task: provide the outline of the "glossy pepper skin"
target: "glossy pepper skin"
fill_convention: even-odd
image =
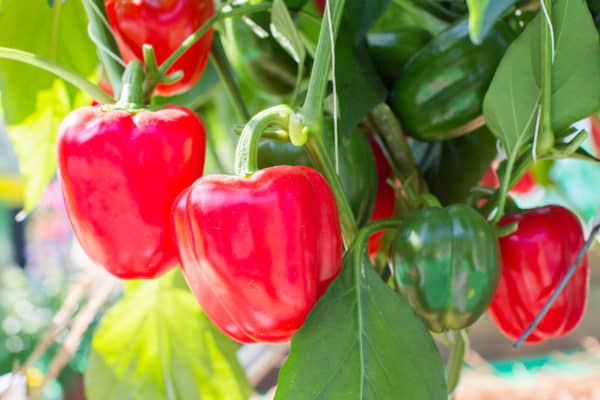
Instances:
[[[400,292],[406,296],[417,314],[425,321],[431,331],[436,332],[462,329],[474,323],[489,306],[500,278],[500,260],[496,235],[490,224],[472,208],[464,205],[453,205],[446,208],[429,208],[413,213],[399,229],[392,245],[392,263]]]
[[[307,167],[278,166],[262,170],[247,178],[218,175],[202,177],[179,196],[173,211],[173,221],[184,274],[191,289],[209,318],[224,332],[241,343],[287,341],[300,328],[309,312],[340,270],[342,253],[340,222],[334,196],[324,178],[316,171]]]
[[[107,15],[118,45],[124,59],[127,63],[133,59],[143,60],[142,45],[147,44],[152,45],[159,65],[167,59],[181,44],[186,38],[202,26],[214,13],[214,8],[212,0],[105,0]],[[212,27],[206,34],[180,57],[178,61],[169,69],[168,73],[182,71],[184,75],[182,79],[170,85],[161,84],[157,87],[156,93],[162,95],[172,95],[184,92],[190,89],[199,79],[206,66],[212,42]]]
[[[252,20],[265,31],[269,33],[268,37],[260,38],[241,18],[233,18],[227,21],[227,28],[228,40],[226,44],[229,57],[244,81],[250,86],[254,86],[271,96],[284,97],[293,93],[297,81],[298,65],[294,60],[277,42],[272,36],[269,29],[270,17],[269,13],[259,13],[251,16]]]
[[[391,107],[401,120],[405,129],[417,139],[425,141],[438,141],[452,138],[468,132],[468,126],[476,118],[481,115],[483,98],[504,53],[513,38],[514,34],[502,21],[497,24],[481,45],[477,46],[470,42],[467,20],[462,20],[436,37],[412,57],[404,67],[392,91]]]
[[[357,130],[347,137],[339,135],[339,153],[340,177],[344,191],[359,225],[366,224],[371,216],[373,209],[377,192],[377,175],[374,156],[366,136],[363,132]],[[258,166],[262,168],[278,165],[298,165],[313,166],[305,150],[301,147],[295,146],[289,143],[278,142],[273,140],[262,140],[259,146],[258,157]],[[326,128],[323,135],[331,154],[332,160],[334,157],[334,141],[333,132]]]
[[[154,278],[177,265],[177,249],[170,231],[170,210],[178,194],[202,175],[205,151],[205,131],[201,119],[190,110],[180,107],[170,107],[157,111],[139,111],[135,113],[98,106],[78,109],[69,114],[60,128],[58,142],[58,173],[68,216],[76,237],[89,257],[116,276],[125,279]]]
[[[514,340],[522,334],[549,298],[584,244],[583,232],[578,218],[570,211],[564,207],[551,205],[504,217],[501,221],[501,225],[518,222],[518,231],[499,239],[502,261],[502,277],[490,308],[490,314],[498,327],[508,337]],[[566,335],[577,326],[583,315],[587,296],[589,273],[587,256],[586,256],[557,300],[526,342],[533,343]]]
[[[401,76],[402,68],[409,59],[432,39],[432,35],[427,30],[416,27],[399,27],[393,30],[368,32],[367,38],[368,48],[374,64],[387,87],[392,88],[395,81]]]

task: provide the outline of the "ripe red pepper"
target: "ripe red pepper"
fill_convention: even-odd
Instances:
[[[118,109],[118,105],[87,107],[77,109],[68,115],[60,128],[58,142],[58,171],[67,213],[77,239],[90,258],[118,277],[125,279],[152,278],[160,275],[177,264],[177,250],[170,231],[170,210],[178,194],[202,175],[205,155],[205,129],[199,117],[184,107],[168,107],[158,111]]]
[[[500,226],[518,221],[518,230],[499,239],[502,261],[502,276],[490,309],[490,313],[500,330],[511,339],[519,337],[533,320],[549,298],[584,244],[582,229],[579,220],[572,212],[560,206],[547,206],[504,217],[501,221]],[[586,302],[588,285],[588,262],[586,256],[559,297],[541,322],[525,342],[532,343],[566,335],[574,329],[582,318]]]
[[[129,62],[134,59],[143,60],[142,46],[147,43],[153,46],[158,64],[164,62],[181,44],[186,38],[202,26],[214,13],[213,0],[105,0],[106,11],[119,48],[125,61]],[[206,66],[212,41],[212,28],[181,57],[166,73],[181,71],[185,74],[182,79],[170,85],[161,84],[157,88],[155,93],[163,95],[173,95],[190,89],[199,79]]]
[[[596,155],[600,155],[600,122],[597,116],[593,114],[590,118],[590,124],[591,136],[593,147],[595,151]]]
[[[511,187],[510,193],[515,194],[523,195],[531,192],[535,188],[536,184],[532,171],[528,170],[512,189]],[[498,164],[496,160],[488,169],[483,177],[480,182],[480,185],[485,187],[498,188],[500,184],[496,171]]]
[[[377,142],[373,139],[369,138],[372,150],[375,156],[378,179],[378,186],[376,199],[373,212],[371,218],[371,222],[393,217],[395,202],[395,193],[393,189],[387,182],[391,172],[391,167]],[[368,253],[370,257],[374,257],[381,247],[384,232],[377,232],[370,237],[368,241]]]
[[[322,14],[324,14],[325,7],[326,3],[326,0],[314,0],[315,5],[318,11]]]
[[[173,211],[174,230],[176,234],[184,274],[189,285],[208,317],[223,331],[234,339],[242,343],[287,341],[300,328],[309,312],[340,270],[342,253],[340,223],[334,196],[325,179],[313,169],[301,166],[276,166],[254,173],[250,178],[216,175],[201,178],[179,196]]]

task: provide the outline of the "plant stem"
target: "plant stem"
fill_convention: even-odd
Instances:
[[[95,39],[94,41],[97,47],[99,57],[105,72],[113,90],[116,96],[120,94],[122,83],[121,78],[125,68],[114,57],[120,57],[120,53],[115,40],[110,30],[107,26],[104,0],[82,0],[82,2],[89,20],[89,24],[90,33]]]
[[[402,222],[402,219],[388,219],[384,220],[380,220],[372,223],[363,228],[356,234],[356,238],[353,242],[350,251],[352,251],[355,258],[354,266],[358,267],[362,264],[362,260],[365,255],[365,249],[367,246],[368,239],[375,233],[383,230],[394,229],[399,227]]]
[[[123,87],[120,98],[116,106],[120,108],[129,109],[136,109],[143,106],[143,91],[144,73],[142,63],[138,60],[134,60],[129,63],[123,78]]]
[[[454,391],[459,381],[464,362],[465,351],[466,349],[465,341],[463,337],[464,331],[456,331],[454,334],[454,341],[452,345],[448,361],[447,368],[446,378],[448,394],[451,395]]]
[[[231,66],[226,56],[219,34],[215,32],[212,46],[211,59],[215,66],[229,96],[230,100],[236,111],[238,118],[242,123],[246,123],[251,118],[246,107],[240,91],[233,74]]]
[[[39,68],[47,71],[63,79],[89,95],[100,104],[113,103],[114,99],[102,91],[102,90],[82,76],[55,63],[37,55],[23,51],[4,47],[0,47],[0,58],[22,62]]]
[[[536,148],[534,150],[537,155],[542,156],[548,153],[552,150],[554,143],[554,135],[552,127],[551,114],[552,84],[552,70],[554,47],[553,33],[551,17],[552,13],[552,6],[550,0],[542,0],[542,17],[540,22],[541,36],[541,66],[542,70],[541,79],[541,98],[540,103],[541,123],[539,128]]]
[[[323,112],[323,108],[327,85],[331,70],[332,52],[336,50],[332,45],[332,36],[334,43],[338,32],[345,4],[345,0],[328,0],[320,32],[312,71],[309,83],[306,99],[303,108],[303,113],[306,124],[312,129],[320,123]]]
[[[400,175],[401,183],[410,182],[411,186],[416,194],[428,192],[427,186],[418,169],[412,153],[404,138],[402,129],[399,122],[387,104],[381,103],[374,108],[369,114],[370,118],[376,129],[377,133],[390,151],[391,160]]]
[[[235,172],[238,176],[247,177],[258,171],[257,153],[261,135],[268,126],[275,125],[287,130],[289,126],[290,115],[294,112],[288,105],[279,105],[265,110],[254,116],[246,125],[243,130],[237,146],[235,160]]]
[[[354,215],[345,195],[343,187],[339,178],[336,172],[335,166],[323,141],[321,135],[312,135],[305,146],[314,165],[317,165],[323,174],[327,179],[336,198],[341,224],[342,233],[345,246],[347,249],[354,239],[358,229]]]
[[[510,188],[511,181],[511,177],[516,159],[516,153],[511,153],[508,158],[506,167],[500,187],[498,197],[498,204],[496,209],[496,213],[492,221],[494,225],[498,223],[504,214],[504,210],[506,202],[506,197]]]
[[[242,15],[247,15],[268,10],[272,5],[269,3],[263,3],[244,7],[242,7],[225,12],[221,10],[217,10],[214,15],[210,18],[196,31],[185,39],[179,48],[178,48],[164,61],[160,67],[160,72],[163,74],[167,74],[167,72],[183,54],[199,40],[216,22],[224,19]]]

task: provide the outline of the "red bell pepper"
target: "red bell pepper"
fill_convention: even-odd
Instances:
[[[512,189],[511,187],[510,193],[515,194],[523,195],[531,192],[535,188],[536,184],[533,174],[529,169]],[[497,188],[500,186],[499,179],[496,172],[498,165],[496,160],[488,169],[483,177],[480,182],[480,185],[486,187]]]
[[[502,261],[502,276],[496,293],[489,310],[492,317],[502,332],[511,339],[519,337],[533,320],[549,298],[584,244],[583,232],[579,221],[573,213],[561,206],[547,206],[504,217],[501,221],[500,226],[518,221],[518,228],[513,234],[499,238]],[[586,256],[565,288],[544,318],[525,342],[534,343],[568,334],[575,328],[582,318],[586,302],[588,286],[588,262]]]
[[[597,156],[600,156],[600,122],[597,116],[596,115],[592,115],[589,120],[590,122],[591,136],[593,147]]]
[[[201,178],[179,196],[173,211],[174,230],[176,234],[184,274],[189,285],[208,317],[223,331],[234,339],[242,343],[287,341],[300,328],[309,312],[340,270],[342,253],[340,223],[334,196],[324,178],[315,170],[301,166],[276,166],[259,171],[249,178],[215,175]]]
[[[200,28],[214,13],[213,0],[105,0],[107,15],[118,45],[123,57],[126,62],[136,59],[143,60],[142,46],[147,43],[153,46],[158,64],[164,62],[182,43],[186,38]],[[199,79],[206,66],[212,42],[212,28],[203,37],[184,53],[179,59],[166,73],[171,73],[182,70],[184,77],[177,82],[168,85],[162,84],[157,86],[156,93],[163,95],[172,95],[183,92],[191,88]]]
[[[136,108],[131,110],[118,106],[100,106],[80,108],[69,114],[60,127],[58,142],[58,171],[67,213],[77,239],[90,258],[105,267],[109,272],[123,279],[154,278],[177,264],[177,250],[170,231],[170,210],[177,195],[202,175],[205,152],[205,129],[199,117],[190,110],[180,107],[173,107],[152,111]]]
[[[375,156],[378,179],[378,187],[376,199],[373,212],[371,218],[371,222],[373,222],[384,219],[392,218],[394,213],[395,199],[395,193],[392,187],[386,182],[391,173],[391,167],[377,142],[373,139],[369,138],[372,150]],[[370,237],[368,241],[368,253],[370,257],[374,257],[381,247],[384,232],[377,232]]]

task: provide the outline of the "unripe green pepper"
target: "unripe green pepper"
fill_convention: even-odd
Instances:
[[[367,138],[363,132],[357,130],[347,136],[339,135],[339,174],[345,193],[359,225],[365,224],[371,216],[377,192],[377,174],[374,156]],[[303,147],[294,146],[290,143],[279,142],[274,140],[262,140],[259,146],[258,157],[259,169],[277,165],[298,165],[313,166]],[[330,127],[326,127],[324,134],[325,143],[330,151],[330,155],[334,160],[334,136]]]
[[[481,45],[472,44],[469,35],[468,20],[463,19],[436,37],[411,58],[404,68],[393,89],[391,107],[401,120],[406,130],[416,138],[426,141],[436,141],[449,139],[469,132],[471,126],[477,126],[474,120],[481,116],[483,99],[501,58],[514,36],[507,24],[499,21]]]
[[[440,332],[463,329],[476,321],[488,307],[493,297],[500,278],[500,257],[495,233],[491,225],[478,213],[470,207],[458,204],[445,208],[430,208],[418,211],[410,216],[401,226],[397,233],[392,246],[391,259],[399,291],[407,297],[414,310],[425,322],[431,331]]]
[[[225,43],[227,54],[235,68],[240,74],[243,81],[248,84],[256,86],[268,94],[279,97],[283,97],[291,94],[295,87],[297,78],[298,66],[291,56],[280,46],[270,34],[269,25],[270,18],[268,13],[259,13],[252,16],[252,20],[257,24],[257,28],[269,34],[265,37],[260,37],[240,18],[232,18],[227,21],[227,39]]]
[[[395,30],[370,32],[367,36],[367,40],[369,48],[369,52],[380,75],[387,87],[391,88],[394,82],[399,76],[403,66],[410,58],[414,54],[428,43],[434,37],[426,30],[421,28],[407,26],[409,27],[399,27]]]

